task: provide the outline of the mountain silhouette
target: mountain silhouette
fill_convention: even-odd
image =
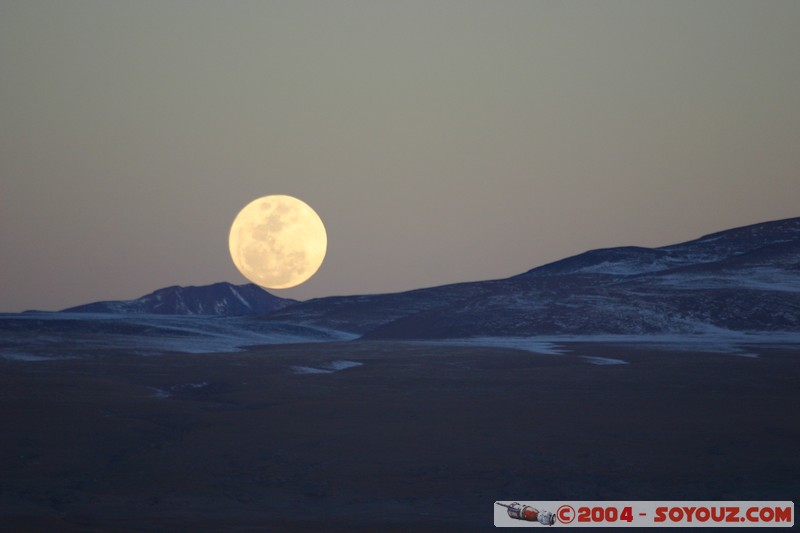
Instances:
[[[270,313],[262,318],[337,329],[372,339],[425,339],[493,336],[524,336],[537,335],[706,333],[718,331],[800,331],[800,217],[730,229],[679,244],[656,248],[624,247],[594,250],[545,265],[507,279],[461,283],[399,293],[319,298]]]
[[[295,300],[277,297],[253,284],[236,285],[222,282],[204,286],[191,286],[187,287],[173,286],[160,289],[134,300],[122,301],[100,301],[65,309],[61,312],[84,313],[147,314],[180,315],[198,315],[233,316],[260,314],[297,304]]]
[[[325,297],[302,302],[276,297],[258,286],[221,283],[198,287],[168,287],[134,300],[97,302],[69,308],[64,312],[89,313],[238,316],[255,315],[261,320],[302,327],[323,328],[366,339],[435,339],[492,336],[623,334],[688,334],[724,331],[800,331],[800,217],[729,229],[682,243],[657,248],[623,247],[593,250],[541,266],[509,278],[453,284],[396,293]]]

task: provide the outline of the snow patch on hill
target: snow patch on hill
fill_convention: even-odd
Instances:
[[[274,344],[341,341],[354,339],[356,335],[327,328],[278,322],[270,322],[241,318],[222,318],[155,315],[131,315],[76,313],[28,313],[19,315],[0,315],[0,357],[11,360],[46,361],[67,356],[105,355],[119,353],[142,355],[156,355],[166,353],[222,353],[242,351],[251,346]]]
[[[671,334],[633,335],[629,334],[611,335],[567,335],[520,337],[486,337],[447,339],[420,342],[425,344],[440,345],[500,347],[517,349],[545,355],[559,355],[569,352],[567,345],[573,343],[613,344],[644,347],[650,349],[662,349],[672,351],[692,351],[708,353],[720,353],[746,357],[758,357],[758,349],[776,346],[800,349],[800,332],[739,332],[718,329],[702,334]],[[592,363],[597,364],[623,364],[627,362],[608,358],[593,358]],[[609,359],[602,363],[601,359]]]

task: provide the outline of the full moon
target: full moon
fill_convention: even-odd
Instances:
[[[327,234],[321,219],[313,209],[301,200],[285,195],[270,195],[253,200],[240,211],[232,223],[229,236],[229,248],[232,259],[237,268],[247,279],[264,288],[283,289],[299,285],[314,275],[323,262],[327,248]]]

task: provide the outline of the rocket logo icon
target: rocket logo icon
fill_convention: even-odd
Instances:
[[[534,522],[538,522],[543,525],[547,525],[551,526],[555,523],[556,517],[552,512],[545,511],[541,511],[533,507],[514,502],[510,504],[505,504],[497,501],[496,504],[507,508],[507,512],[510,517],[519,520]]]

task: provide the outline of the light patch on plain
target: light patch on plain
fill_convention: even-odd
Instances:
[[[620,359],[602,357],[594,356],[579,356],[586,361],[591,364],[602,366],[613,365],[621,365],[628,364],[628,362]]]
[[[61,360],[70,359],[75,359],[78,357],[70,356],[44,356],[18,352],[0,352],[0,358],[11,361],[40,362]]]
[[[758,354],[750,352],[742,352],[739,351],[735,352],[727,352],[731,355],[748,358],[761,358]]]
[[[294,374],[323,374],[332,373],[334,370],[329,370],[311,367],[301,366],[294,366],[290,368]]]
[[[158,315],[131,315],[92,313],[31,313],[11,315],[0,315],[0,320],[7,317],[22,323],[29,321],[31,325],[18,331],[0,331],[0,344],[6,345],[0,352],[0,359],[34,362],[68,358],[110,350],[146,356],[167,353],[188,353],[192,354],[236,352],[246,350],[249,346],[317,342],[344,341],[358,338],[356,334],[310,325],[253,320],[246,317],[205,317]],[[52,321],[57,325],[47,328],[47,333],[40,331],[39,321]],[[76,327],[81,333],[75,333]]]
[[[490,347],[509,348],[522,350],[547,355],[560,355],[566,352],[557,343],[543,340],[535,337],[476,337],[472,338],[446,339],[439,341],[426,341],[425,344],[442,344],[454,346],[471,346]]]
[[[207,382],[200,382],[198,383],[189,383],[177,385],[172,387],[173,390],[185,390],[198,389],[203,388],[208,386],[210,384]]]
[[[347,369],[362,366],[363,363],[354,361],[338,360],[319,366],[321,367],[293,366],[291,368],[292,372],[298,374],[324,374],[336,372]]]
[[[362,366],[364,363],[353,361],[341,360],[339,361],[335,361],[326,366],[335,371],[337,371],[355,367]]]
[[[148,387],[152,392],[151,397],[156,398],[163,399],[172,397],[175,392],[200,389],[208,386],[209,382],[201,382],[197,383],[189,383],[174,385],[168,388]]]
[[[161,399],[165,399],[171,397],[171,393],[165,389],[154,387],[147,387],[152,391],[151,397]]]

